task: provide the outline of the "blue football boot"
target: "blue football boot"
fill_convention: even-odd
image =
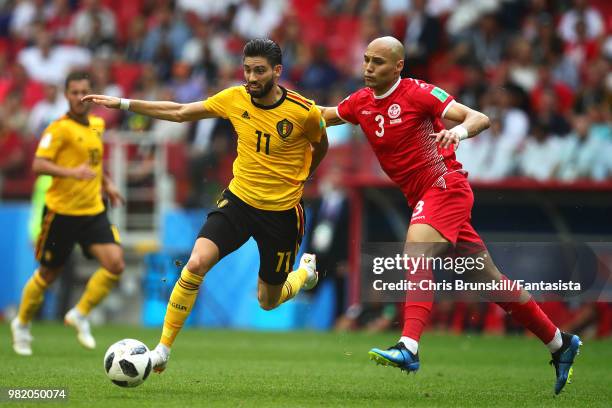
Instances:
[[[371,349],[368,354],[371,360],[374,360],[377,364],[381,364],[385,366],[390,366],[399,368],[403,371],[407,371],[408,375],[411,371],[416,373],[420,366],[418,354],[414,354],[407,349],[403,343],[400,342],[386,350],[383,350],[376,348]]]
[[[566,333],[562,333],[563,344],[560,349],[552,354],[552,359],[549,363],[555,367],[556,375],[556,380],[554,388],[554,394],[559,394],[566,384],[571,383],[573,371],[572,365],[577,354],[579,354],[579,349],[582,344],[582,342],[578,336]]]

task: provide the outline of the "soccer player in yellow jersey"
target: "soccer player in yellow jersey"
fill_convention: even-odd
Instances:
[[[260,258],[258,297],[261,308],[271,310],[295,296],[301,288],[310,289],[318,282],[314,255],[304,254],[296,271],[291,271],[304,231],[304,212],[301,200],[304,183],[323,158],[328,147],[324,121],[314,102],[278,85],[282,69],[282,55],[280,47],[273,41],[266,39],[253,39],[244,46],[243,65],[246,84],[226,89],[202,102],[179,104],[174,102],[129,100],[101,95],[90,95],[83,99],[111,108],[120,108],[162,119],[179,122],[218,117],[226,118],[231,121],[238,135],[237,156],[233,166],[233,178],[219,201],[216,209],[210,213],[196,240],[191,256],[174,287],[168,303],[160,342],[152,353],[153,369],[160,373],[165,367],[174,341],[193,307],[200,286],[206,273],[222,258],[237,249],[252,236],[257,242]]]
[[[79,243],[86,256],[97,259],[101,267],[92,275],[80,300],[65,316],[65,323],[76,328],[78,341],[89,350],[95,348],[95,340],[92,335],[87,317],[91,310],[106,297],[118,280],[124,268],[123,254],[116,229],[108,220],[102,196],[103,189],[114,206],[124,201],[115,185],[104,175],[102,162],[103,152],[102,136],[105,128],[104,119],[89,114],[90,103],[81,101],[83,97],[91,92],[91,83],[87,73],[75,72],[68,75],[65,84],[65,95],[69,103],[69,111],[62,117],[50,124],[41,137],[33,163],[33,170],[38,174],[52,175],[52,183],[45,196],[41,230],[36,245],[36,257],[40,265],[24,287],[18,315],[11,323],[14,351],[21,355],[32,355],[30,328],[32,319],[42,303],[45,290],[60,274],[75,244]]]

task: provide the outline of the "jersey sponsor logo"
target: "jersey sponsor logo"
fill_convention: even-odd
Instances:
[[[250,116],[248,112],[246,111],[244,111],[243,115],[242,113],[242,118],[246,119],[250,119]]]
[[[444,103],[447,99],[449,96],[449,94],[443,90],[437,87],[434,87],[430,93],[432,95],[437,98],[440,102]]]
[[[291,133],[293,129],[293,125],[289,120],[285,119],[283,119],[277,123],[276,128],[280,137],[285,140]]]
[[[187,306],[183,305],[170,301],[170,306],[176,309],[181,311],[185,311],[187,310]]]
[[[368,115],[372,114],[372,112],[367,110],[362,110],[360,113],[363,115]]]
[[[44,134],[40,141],[39,146],[40,147],[46,149],[50,147],[52,139],[52,135],[51,133],[48,133]]]
[[[398,117],[401,113],[401,107],[397,104],[392,104],[388,109],[388,115],[390,119],[394,119]]]
[[[392,125],[397,123],[401,123],[402,121],[402,119],[401,118],[397,118],[397,119],[390,120],[389,124],[390,123]]]

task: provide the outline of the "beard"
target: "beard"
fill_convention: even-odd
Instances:
[[[272,89],[274,85],[274,83],[273,79],[270,79],[269,81],[261,85],[261,90],[257,91],[252,91],[247,88],[248,92],[252,97],[257,98],[261,98],[267,95]]]

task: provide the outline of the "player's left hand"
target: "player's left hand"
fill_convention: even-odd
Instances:
[[[106,187],[106,193],[110,201],[112,207],[116,207],[125,204],[125,199],[114,185],[111,185]]]
[[[438,143],[441,148],[447,148],[452,145],[454,146],[453,150],[457,150],[459,145],[460,139],[458,134],[452,130],[444,129],[439,132],[430,134],[431,138],[435,138],[435,142]]]

